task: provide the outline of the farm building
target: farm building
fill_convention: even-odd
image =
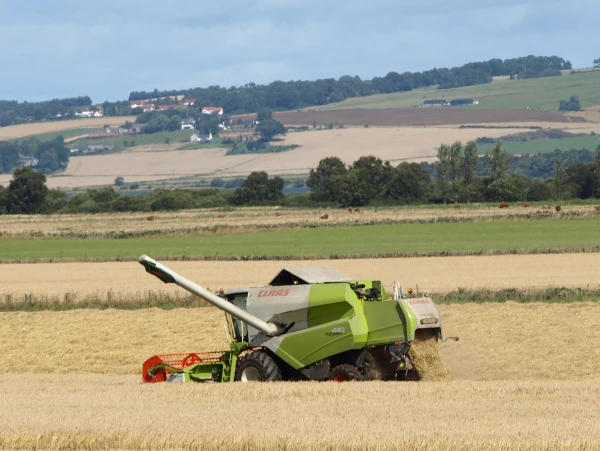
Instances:
[[[210,115],[214,114],[223,115],[223,109],[224,108],[220,107],[207,106],[202,108],[202,113],[205,114]]]
[[[20,154],[19,153],[19,157],[18,164],[24,166],[30,167],[34,167],[38,165],[40,159],[33,157]]]
[[[185,130],[188,129],[192,130],[195,129],[195,120],[191,118],[186,119],[188,120],[182,120],[181,125],[181,130]]]
[[[206,134],[202,134],[198,135],[199,134],[193,134],[190,139],[192,141],[190,142],[209,143],[213,141],[212,133],[211,133],[207,135]]]
[[[424,106],[445,106],[449,103],[444,99],[428,99],[423,102]]]
[[[83,151],[83,153],[86,153],[102,151],[110,151],[114,149],[114,142],[109,142],[101,141],[103,142],[89,144]]]

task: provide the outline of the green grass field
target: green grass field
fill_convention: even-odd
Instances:
[[[14,240],[4,239],[0,241],[0,261],[22,261],[74,259],[105,259],[134,258],[144,253],[157,257],[182,256],[276,256],[286,255],[301,256],[389,253],[394,252],[424,252],[565,248],[580,248],[600,245],[600,220],[578,220],[500,221],[495,222],[430,224],[410,224],[286,230],[226,235],[123,239],[22,239]]]
[[[524,154],[551,153],[558,149],[565,151],[573,149],[582,149],[595,150],[600,143],[600,135],[591,135],[582,137],[558,139],[523,142],[504,142],[503,147],[508,153],[520,155]],[[495,144],[478,144],[477,146],[479,151],[482,155],[491,150]]]
[[[559,101],[575,95],[579,97],[583,108],[591,106],[600,101],[600,71],[595,71],[577,74],[522,80],[502,80],[487,84],[453,89],[439,90],[435,89],[419,90],[403,93],[386,94],[355,98],[349,99],[343,102],[326,105],[314,108],[322,110],[364,108],[407,108],[422,105],[425,99],[434,99],[473,98],[479,101],[479,105],[474,105],[462,108],[483,109],[522,109],[526,107],[554,110],[558,109]]]

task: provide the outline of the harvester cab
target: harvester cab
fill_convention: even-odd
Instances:
[[[290,267],[282,269],[267,286],[233,290],[218,295],[214,294],[143,254],[139,261],[147,270],[165,283],[175,283],[226,312],[226,329],[230,344],[230,350],[217,353],[197,353],[153,356],[143,364],[143,378],[145,382],[170,381],[270,381],[294,379],[329,380],[354,380],[419,378],[410,354],[411,345],[423,336],[435,339],[441,338],[441,318],[434,304],[428,296],[407,298],[398,282],[394,283],[392,292],[388,295],[381,281],[351,279],[332,268],[323,266]]]

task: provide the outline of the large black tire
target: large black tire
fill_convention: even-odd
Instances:
[[[235,381],[248,382],[274,382],[282,380],[281,370],[276,360],[265,351],[256,351],[247,354],[240,359],[237,363],[235,377]]]
[[[333,368],[328,379],[331,381],[341,382],[352,381],[361,381],[365,380],[364,377],[355,366],[347,364],[340,364]]]

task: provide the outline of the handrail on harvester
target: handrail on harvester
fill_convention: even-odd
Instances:
[[[139,263],[144,266],[147,272],[155,276],[165,283],[174,283],[192,293],[230,314],[240,320],[243,321],[269,336],[275,336],[280,334],[283,329],[272,323],[264,321],[257,317],[243,310],[199,285],[184,277],[146,255],[142,255],[139,259]]]

